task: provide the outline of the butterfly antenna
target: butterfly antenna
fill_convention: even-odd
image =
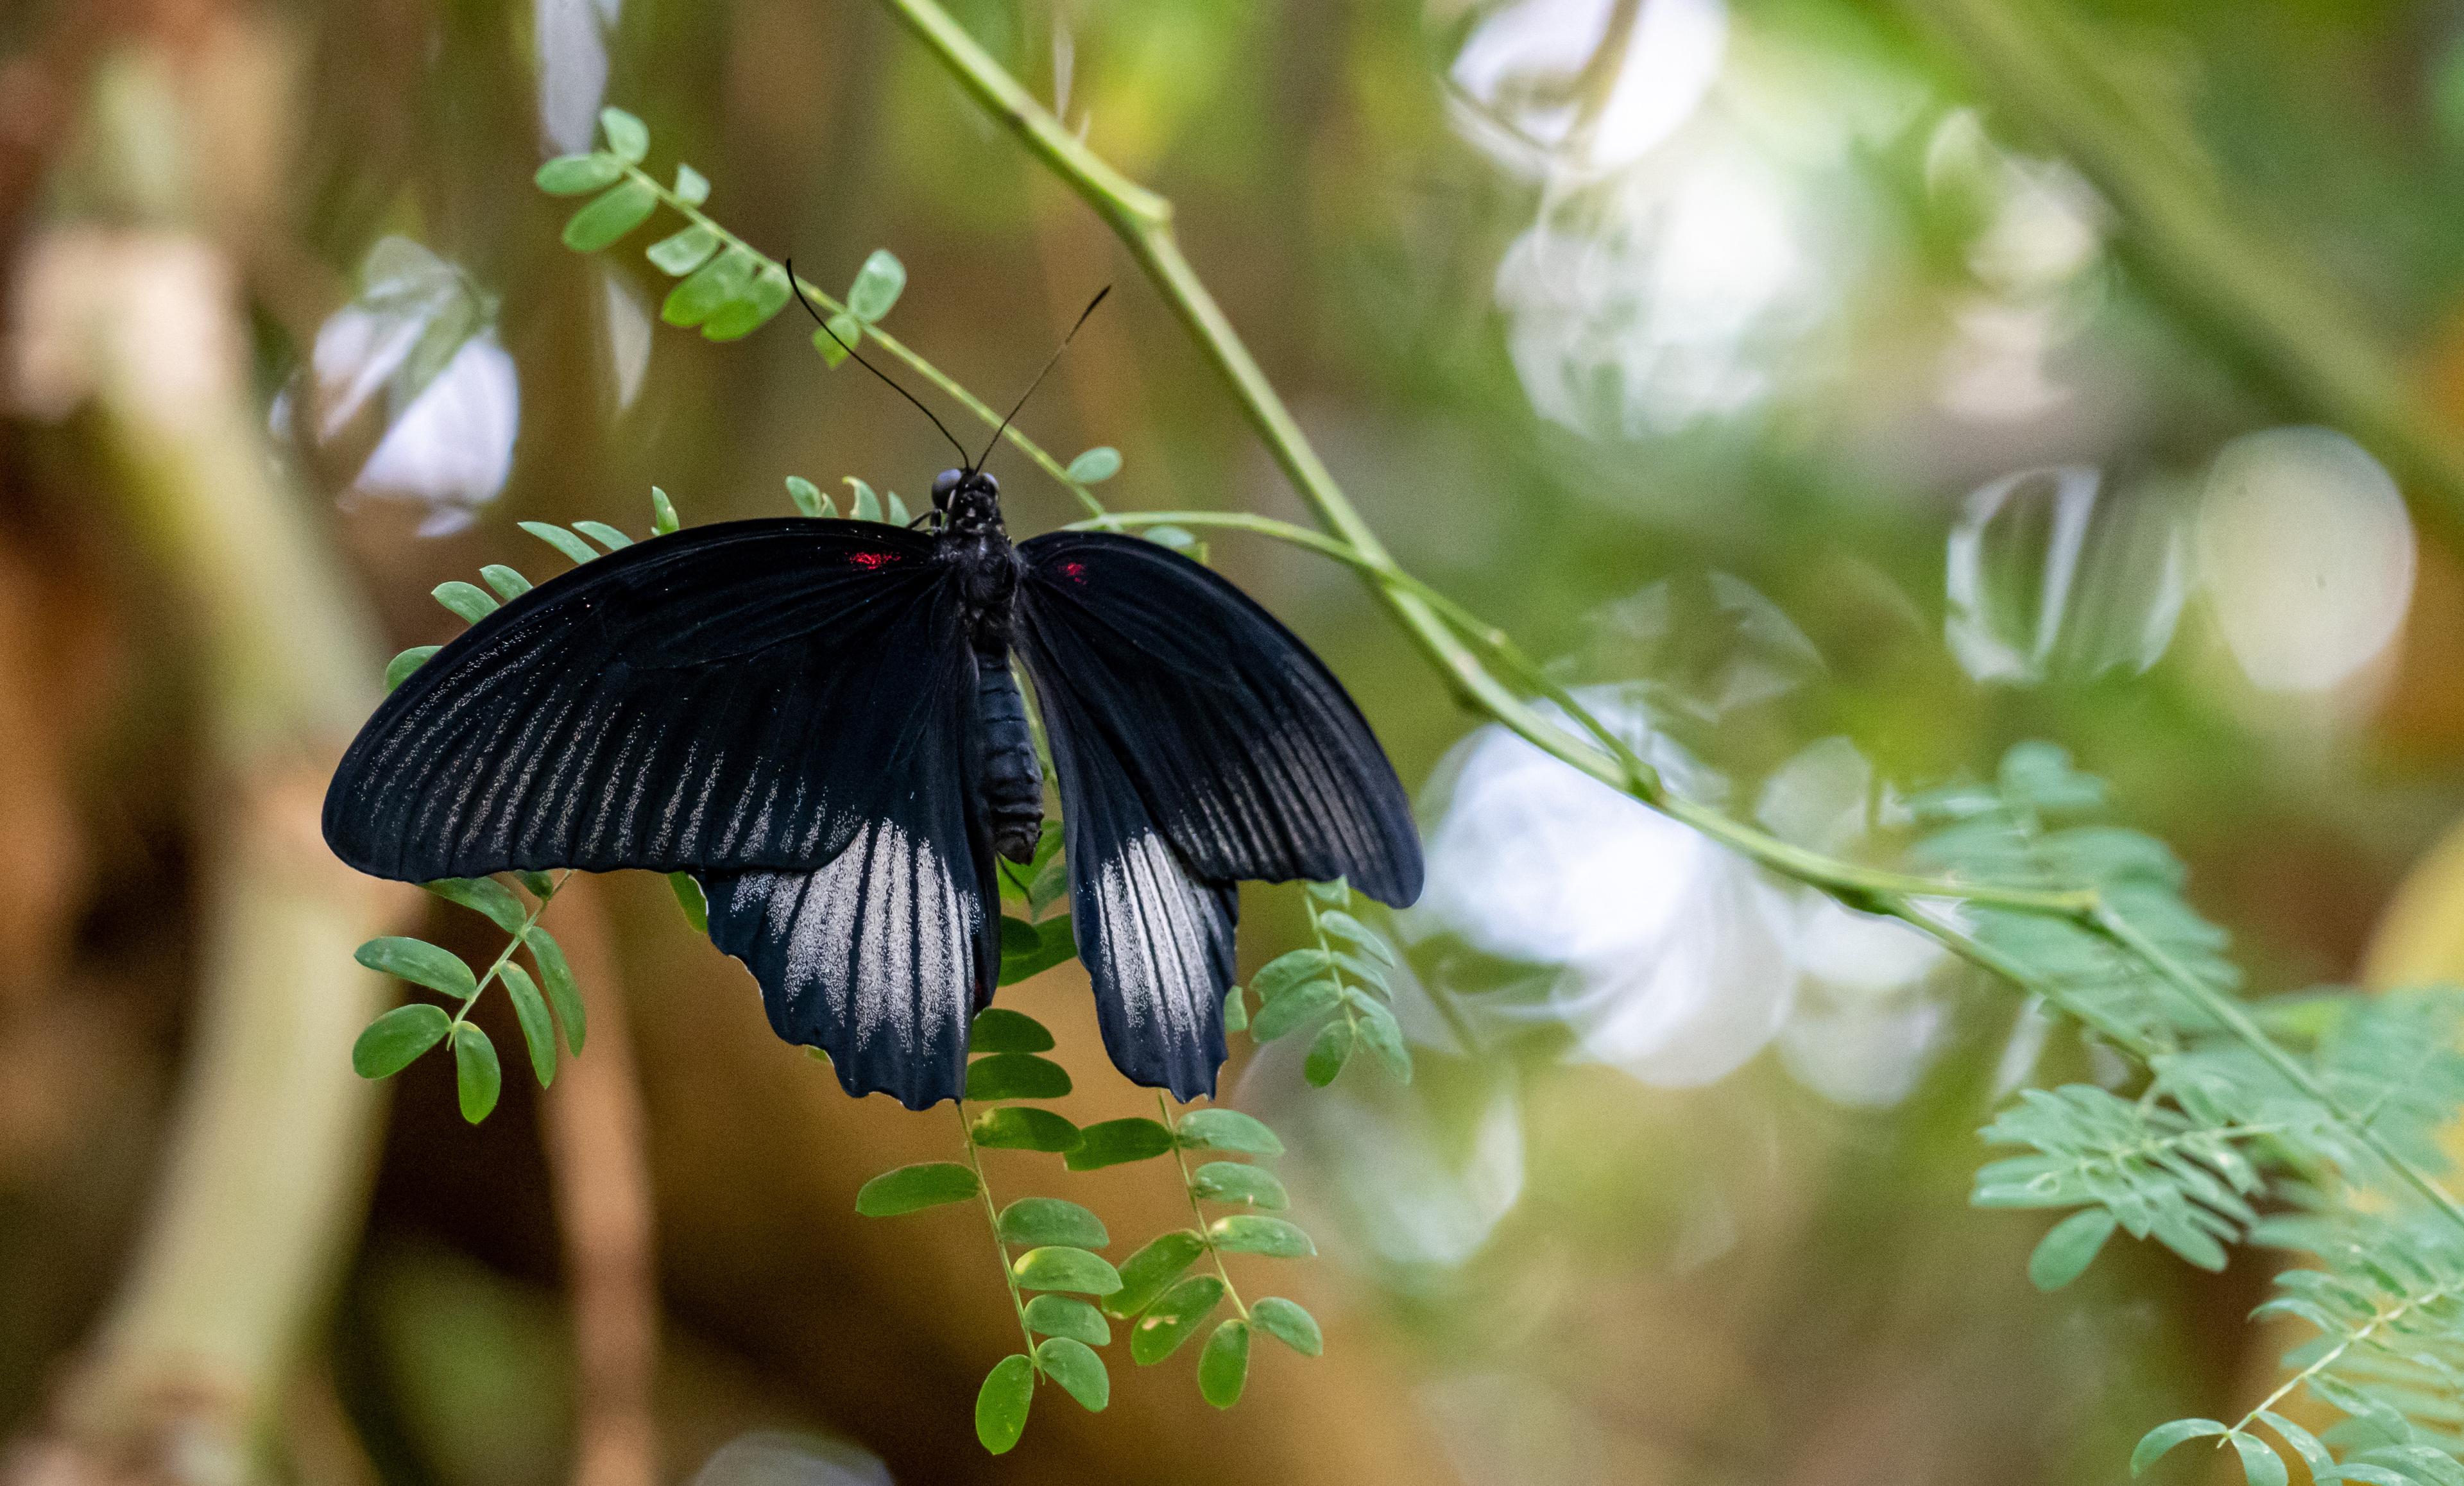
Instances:
[[[962,460],[967,459],[966,450],[931,409],[902,385],[865,359],[834,331],[805,296],[792,267],[792,259],[786,259],[782,264],[796,298],[817,324],[848,357],[890,386],[920,410],[960,455]]]
[[[1056,363],[1077,333],[1108,295],[1111,286],[1107,285],[1095,295],[1034,380],[997,427],[983,453],[968,468],[971,473],[980,469],[1018,412]]]

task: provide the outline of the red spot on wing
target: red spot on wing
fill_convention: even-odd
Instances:
[[[1086,581],[1087,567],[1084,562],[1075,559],[1063,562],[1060,566],[1060,573],[1070,580],[1083,585]]]
[[[857,552],[849,555],[848,559],[851,564],[868,569],[877,569],[900,560],[900,554],[882,552]]]

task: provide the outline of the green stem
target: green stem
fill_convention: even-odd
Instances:
[[[569,869],[542,894],[503,951],[498,954],[451,1019],[447,1036],[449,1043],[453,1031],[466,1021],[475,1003],[490,985],[498,979],[515,952],[526,943],[529,930],[537,925],[552,899],[573,874]]]
[[[1178,512],[1155,520],[1243,528],[1306,545],[1359,569],[1423,655],[1475,706],[1544,751],[1773,869],[1828,892],[1851,907],[1896,916],[1969,958],[2044,994],[2048,984],[1924,909],[1921,899],[1949,899],[2065,917],[2100,929],[2180,989],[2302,1092],[2319,1100],[2404,1181],[2464,1228],[2464,1205],[2366,1126],[2360,1126],[2233,1002],[2199,981],[2106,907],[2093,888],[2063,892],[1938,883],[1867,869],[1792,845],[1669,793],[1595,721],[1581,723],[1603,746],[1589,745],[1551,722],[1487,669],[1473,646],[1529,677],[1562,708],[1568,701],[1515,656],[1498,632],[1473,623],[1419,581],[1404,575],[1333,479],[1176,242],[1171,203],[1120,175],[1067,131],[932,0],[884,0],[892,13],[1056,175],[1110,224],[1227,383],[1233,397],[1328,535],[1243,515]],[[2355,414],[2393,413],[2376,425],[2423,435],[2410,445],[2441,472],[2464,467],[2408,415],[2403,390],[2363,361],[2344,356],[2341,375],[2322,378],[2315,391],[2343,394]],[[1999,8],[1983,0],[1909,0],[1989,31]],[[2288,344],[2322,330],[2309,316],[2277,339]],[[2350,339],[2330,323],[2332,345],[2349,347]],[[2076,123],[2093,113],[2083,105],[2065,114]],[[1139,524],[1137,518],[1107,517],[1104,524]]]
[[[1240,1318],[1246,1322],[1250,1314],[1231,1278],[1221,1253],[1215,1242],[1196,1191],[1194,1179],[1178,1138],[1177,1122],[1166,1097],[1159,1091],[1157,1095],[1158,1108],[1164,1124],[1173,1136],[1173,1153],[1200,1241],[1214,1264],[1227,1296],[1232,1301]]]
[[[1013,1270],[1006,1243],[1001,1237],[999,1212],[992,1195],[962,1099],[953,1101],[960,1125],[969,1167],[975,1175],[979,1193],[996,1247],[1004,1279],[1023,1338],[1025,1353],[1040,1373],[1040,1364],[1035,1364],[1037,1345],[1024,1315],[1025,1303]]]
[[[900,340],[872,324],[866,323],[862,333],[970,412],[987,427],[1001,427],[1001,437],[1071,492],[1091,514],[1102,515],[1106,509],[1089,488],[1069,475],[1067,468],[1014,426],[1002,427],[1002,415]],[[627,165],[627,174],[650,189],[672,210],[716,236],[721,242],[783,273],[783,266],[753,247],[638,166]],[[799,274],[795,281],[815,303],[831,314],[846,312],[845,303]]]

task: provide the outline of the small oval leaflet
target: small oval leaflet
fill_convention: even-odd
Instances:
[[[385,689],[389,692],[397,688],[442,647],[438,645],[421,645],[407,648],[400,652],[388,663],[385,677]]]
[[[690,165],[680,162],[676,165],[672,189],[679,199],[692,206],[698,206],[707,201],[711,188],[709,180]]]
[[[1051,1050],[1056,1045],[1052,1034],[1043,1023],[1024,1014],[1005,1008],[990,1007],[976,1016],[970,1027],[969,1051],[978,1054],[1009,1053],[1040,1053]]]
[[[646,182],[627,178],[588,202],[566,222],[561,238],[566,246],[578,251],[594,251],[612,245],[646,222],[658,206],[657,191]]]
[[[573,528],[590,537],[610,552],[631,546],[631,538],[619,529],[605,523],[590,520],[579,520],[573,523]]]
[[[1209,1228],[1209,1236],[1219,1249],[1280,1257],[1300,1257],[1315,1256],[1314,1244],[1306,1232],[1287,1220],[1255,1214],[1236,1214],[1217,1219]]]
[[[580,195],[596,191],[618,181],[624,174],[623,163],[612,156],[599,152],[557,157],[543,164],[535,174],[535,182],[541,190],[553,195]]]
[[[476,623],[500,606],[500,601],[491,594],[469,582],[456,579],[440,584],[430,592],[435,601],[467,623]]]
[[[609,152],[627,163],[637,163],[646,156],[650,142],[647,126],[638,117],[613,106],[601,109],[599,120]]]
[[[1178,1120],[1179,1142],[1186,1148],[1221,1150],[1270,1156],[1281,1155],[1285,1149],[1279,1138],[1263,1123],[1241,1111],[1217,1107],[1190,1111]]]
[[[436,946],[415,938],[389,936],[368,941],[358,948],[354,957],[363,966],[464,1000],[475,995],[478,988],[471,970],[460,958]]]
[[[1271,1041],[1293,1031],[1332,1010],[1341,1000],[1341,991],[1331,979],[1318,978],[1288,987],[1268,1000],[1250,1021],[1250,1035],[1258,1041]]]
[[[1168,1357],[1185,1343],[1221,1300],[1226,1291],[1222,1280],[1214,1276],[1198,1276],[1179,1281],[1151,1304],[1132,1328],[1131,1348],[1133,1361],[1140,1366],[1151,1366]]]
[[[887,250],[876,250],[868,256],[851,284],[846,298],[847,311],[866,323],[876,322],[885,317],[895,304],[906,284],[907,273],[900,260]]]
[[[1123,1288],[1105,1299],[1103,1309],[1117,1319],[1130,1319],[1145,1309],[1161,1294],[1180,1278],[1204,1251],[1204,1240],[1195,1232],[1183,1230],[1163,1234],[1143,1246],[1118,1268]]]
[[[1084,450],[1072,459],[1067,469],[1069,478],[1081,484],[1092,485],[1110,479],[1120,471],[1123,462],[1119,450],[1108,446],[1099,446]]]
[[[1054,1197],[1031,1196],[1017,1198],[1000,1213],[999,1236],[1003,1243],[1026,1246],[1060,1245],[1091,1249],[1109,1246],[1109,1235],[1097,1214],[1075,1203]]]
[[[991,1148],[1022,1149],[1054,1153],[1072,1151],[1081,1142],[1081,1132],[1070,1121],[1047,1110],[1024,1105],[1001,1105],[982,1113],[970,1128],[977,1146]]]
[[[1282,1210],[1289,1204],[1285,1186],[1272,1173],[1253,1165],[1230,1162],[1212,1162],[1199,1168],[1192,1177],[1193,1191],[1202,1200],[1244,1204],[1262,1209]]]
[[[2085,1271],[2116,1229],[2117,1221],[2107,1209],[2096,1208],[2075,1213],[2049,1231],[2033,1251],[2028,1265],[2029,1278],[2041,1291],[2050,1292],[2064,1287]]]
[[[975,1410],[975,1426],[980,1443],[993,1454],[1002,1454],[1014,1447],[1023,1432],[1032,1401],[1035,1380],[1034,1363],[1026,1354],[1010,1354],[995,1365],[980,1388]]]
[[[1326,1087],[1334,1081],[1348,1062],[1356,1044],[1357,1037],[1353,1024],[1343,1020],[1331,1020],[1314,1038],[1304,1064],[1304,1078],[1314,1087]]]
[[[1279,1297],[1266,1297],[1250,1303],[1250,1317],[1255,1325],[1303,1355],[1312,1357],[1321,1355],[1323,1348],[1322,1332],[1311,1314],[1295,1302]]]
[[[1198,1377],[1201,1396],[1217,1409],[1228,1409],[1237,1404],[1244,1388],[1250,1344],[1250,1325],[1238,1318],[1225,1321],[1210,1335],[1199,1361]]]
[[[527,579],[517,570],[502,564],[487,564],[481,568],[482,576],[502,600],[510,601],[529,591],[533,586]]]
[[[578,564],[593,560],[597,555],[588,544],[566,529],[547,523],[532,521],[517,522],[520,530],[547,543]]]
[[[967,1200],[977,1194],[978,1183],[974,1172],[965,1166],[944,1162],[911,1165],[874,1177],[860,1189],[855,1204],[858,1213],[869,1216],[894,1216],[943,1204]]]
[[[547,995],[561,1024],[568,1051],[577,1056],[582,1053],[586,1033],[586,1019],[583,999],[561,947],[548,931],[535,924],[524,932],[524,942],[530,950]]]
[[[481,913],[506,932],[517,932],[529,917],[528,911],[511,890],[492,879],[441,879],[423,885],[425,890],[447,901]]]
[[[2144,1435],[2135,1448],[2129,1463],[2131,1474],[2136,1476],[2173,1448],[2191,1439],[2227,1434],[2228,1429],[2221,1422],[2202,1418],[2174,1420],[2156,1427]]]
[[[1173,1148],[1173,1134],[1158,1122],[1138,1116],[1089,1125],[1082,1129],[1080,1144],[1067,1154],[1067,1169],[1082,1171],[1160,1156]]]
[[[708,934],[708,900],[699,881],[689,872],[678,871],[668,874],[668,880],[674,897],[689,925],[698,933]]]
[[[499,976],[511,999],[536,1078],[542,1088],[551,1085],[558,1066],[557,1036],[547,1004],[530,975],[517,965],[509,962],[501,967]]]
[[[1039,1344],[1034,1357],[1045,1371],[1089,1412],[1100,1411],[1109,1404],[1109,1374],[1100,1357],[1084,1343],[1072,1337],[1055,1336]]]
[[[474,1125],[484,1120],[496,1104],[501,1089],[501,1069],[496,1052],[484,1031],[466,1021],[455,1028],[453,1039],[457,1075],[457,1090],[460,1111],[467,1122]]]
[[[1063,915],[1029,926],[1036,938],[1032,947],[1014,952],[1009,946],[1006,929],[1000,976],[1001,985],[1005,986],[1021,982],[1075,957],[1077,951],[1070,916]],[[1022,922],[1005,918],[1004,924]]]
[[[646,251],[646,256],[654,266],[671,277],[680,277],[697,269],[719,250],[721,243],[716,233],[707,227],[696,222],[653,244]]]
[[[1022,1313],[1028,1329],[1042,1335],[1069,1337],[1096,1348],[1109,1344],[1111,1331],[1101,1311],[1089,1301],[1070,1296],[1055,1293],[1044,1293],[1029,1299]]]
[[[423,1002],[396,1008],[373,1020],[356,1039],[351,1057],[354,1069],[361,1078],[373,1080],[388,1077],[402,1070],[445,1038],[451,1026],[451,1019],[441,1008]]]
[[[971,1062],[966,1079],[964,1098],[978,1102],[1023,1099],[1051,1099],[1067,1096],[1073,1086],[1067,1071],[1058,1064],[1033,1054],[1001,1053],[979,1058]]]
[[[785,477],[784,484],[787,493],[801,514],[816,518],[835,514],[835,508],[811,481],[802,476],[790,475]]]
[[[1073,1246],[1048,1246],[1030,1250],[1016,1259],[1012,1270],[1020,1285],[1026,1289],[1070,1291],[1100,1296],[1110,1295],[1122,1288],[1121,1278],[1112,1266],[1099,1256]]]
[[[1331,957],[1327,951],[1315,949],[1303,949],[1287,952],[1261,969],[1251,981],[1251,990],[1264,1001],[1270,1002],[1287,991],[1307,981],[1324,976],[1330,972],[1332,962]]]

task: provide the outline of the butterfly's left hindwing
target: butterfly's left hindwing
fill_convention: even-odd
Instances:
[[[806,872],[758,870],[703,874],[712,940],[754,971],[774,1030],[788,1042],[824,1048],[848,1093],[888,1092],[914,1110],[958,1096],[964,1084],[968,1020],[992,996],[999,972],[998,885],[979,793],[974,658],[962,649],[948,663],[965,674],[932,677],[929,690],[946,701],[890,769],[897,783],[844,851],[822,869]]]

